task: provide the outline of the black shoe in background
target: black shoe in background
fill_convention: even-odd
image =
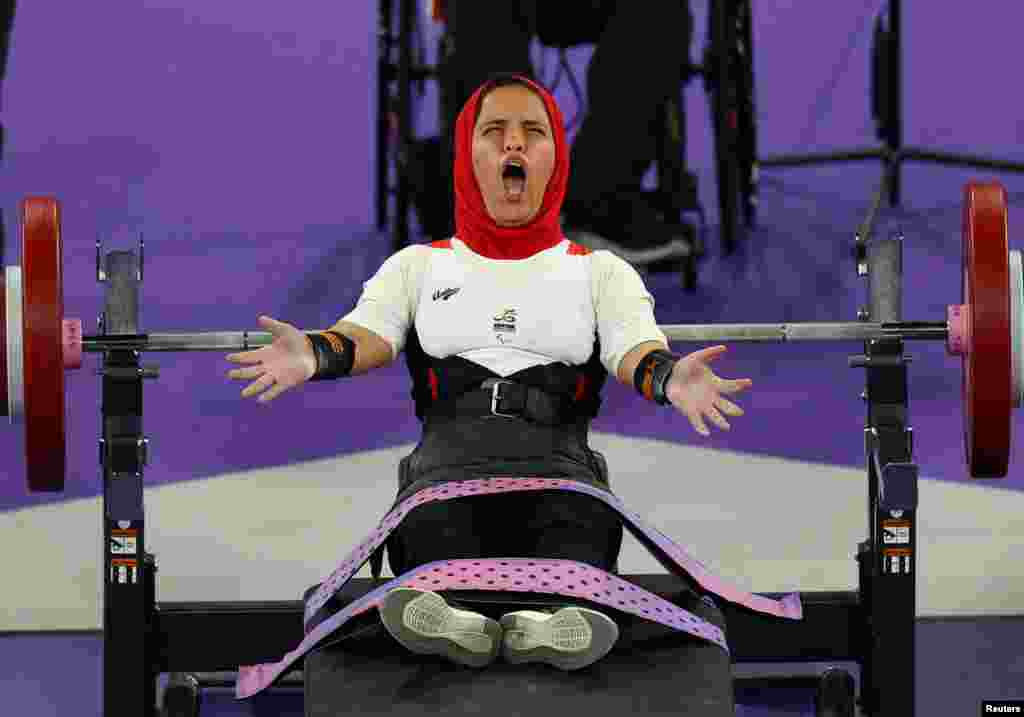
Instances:
[[[584,202],[567,200],[563,207],[563,230],[567,238],[593,250],[606,249],[634,266],[653,268],[695,255],[695,230],[690,224],[667,222],[663,215],[648,203],[641,194],[631,194],[611,200]]]

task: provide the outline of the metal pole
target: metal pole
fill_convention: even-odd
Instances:
[[[909,421],[909,396],[906,360],[901,341],[870,341],[865,347],[868,406],[866,448],[869,485],[869,546],[860,559],[868,561],[861,577],[870,583],[862,588],[864,613],[870,617],[862,660],[862,706],[866,714],[914,714],[914,693],[913,680],[915,657],[916,576],[918,572],[916,499],[898,507],[887,506],[884,497],[905,488],[908,477],[916,497],[917,468],[913,463],[913,436]],[[896,235],[888,239],[871,241],[867,246],[869,294],[869,320],[898,323],[902,316],[902,236]],[[894,530],[893,526],[904,532],[897,543],[883,538]]]
[[[153,352],[224,351],[241,351],[253,349],[271,344],[274,336],[268,332],[204,332],[200,333],[158,333],[115,336],[83,336],[83,352],[101,352],[113,350],[131,350]]]
[[[897,235],[887,239],[877,239],[869,243],[867,249],[869,293],[869,320],[877,322],[900,322],[902,315],[902,236]]]
[[[901,200],[902,180],[901,168],[903,144],[902,83],[902,23],[901,0],[889,0],[889,28],[888,39],[890,44],[888,55],[890,77],[888,85],[889,94],[888,105],[890,112],[890,121],[889,134],[885,142],[890,153],[888,161],[889,179],[887,190],[890,206],[899,206]]]
[[[825,341],[862,341],[876,339],[893,339],[904,338],[924,340],[938,340],[947,338],[947,328],[945,323],[932,323],[894,324],[857,322],[814,323],[673,325],[664,325],[660,327],[670,341],[688,342],[711,341],[756,342]]]
[[[748,342],[844,341],[865,341],[875,339],[946,340],[948,326],[943,322],[868,323],[864,322],[810,322],[800,323],[663,325],[659,327],[671,342],[700,342],[715,341]],[[117,350],[128,350],[160,352],[219,351],[243,351],[270,345],[274,336],[268,332],[237,332],[163,333],[90,336],[83,337],[83,351],[98,352]]]
[[[142,420],[142,377],[126,378],[109,373],[103,377],[101,406],[103,425],[100,453],[103,476],[103,539],[100,546],[103,583],[103,716],[108,717],[123,715],[153,716],[156,709],[156,682],[150,668],[154,650],[147,628],[149,620],[146,585],[148,566],[145,553],[146,535],[143,484],[145,448]],[[139,258],[130,252],[109,252],[105,264],[105,326],[108,331],[134,334],[138,329],[139,303]],[[112,352],[104,357],[104,369],[138,370],[138,354],[131,350]]]

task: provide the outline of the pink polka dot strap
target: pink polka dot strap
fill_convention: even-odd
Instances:
[[[655,557],[671,574],[677,574],[682,570],[707,590],[730,602],[773,616],[794,619],[803,617],[798,593],[791,594],[778,601],[746,592],[714,575],[700,561],[686,553],[682,548],[655,528],[646,524],[639,516],[626,508],[619,499],[607,492],[577,481],[558,479],[528,478],[489,478],[445,483],[427,488],[409,497],[383,518],[377,528],[358,546],[347,557],[308,600],[305,608],[304,623],[307,627],[318,610],[347,583],[413,508],[428,502],[478,495],[523,491],[550,490],[568,490],[587,494],[604,502],[620,514],[626,527]]]
[[[271,685],[295,662],[351,618],[377,606],[389,590],[402,585],[427,590],[466,589],[490,591],[544,593],[585,600],[617,609],[709,641],[728,651],[728,646],[720,629],[677,606],[625,580],[588,565],[571,561],[530,558],[474,559],[439,561],[418,567],[368,593],[311,629],[310,624],[317,611],[348,582],[412,509],[427,502],[477,495],[533,490],[569,490],[589,494],[619,511],[627,528],[674,575],[683,570],[705,589],[724,599],[762,613],[795,620],[803,618],[799,594],[794,592],[777,601],[745,592],[713,575],[705,566],[664,535],[630,511],[615,496],[589,485],[569,480],[534,478],[490,478],[446,483],[424,489],[407,499],[384,517],[376,529],[338,567],[306,602],[305,623],[307,633],[301,643],[278,663],[240,667],[236,695],[240,700],[254,695]]]

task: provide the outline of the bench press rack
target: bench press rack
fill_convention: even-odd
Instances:
[[[157,715],[157,681],[160,674],[173,673],[164,704],[166,717],[197,713],[199,687],[231,684],[225,676],[240,665],[272,662],[295,647],[302,634],[303,601],[263,602],[158,602],[156,592],[157,557],[144,551],[145,533],[143,475],[149,445],[142,424],[142,380],[158,377],[158,368],[141,366],[137,350],[107,350],[103,357],[101,464],[103,472],[103,561],[104,715]],[[850,367],[863,367],[867,373],[865,447],[868,486],[868,539],[857,546],[859,583],[857,591],[801,593],[806,616],[798,623],[777,621],[723,604],[733,656],[737,689],[780,682],[821,687],[819,676],[789,673],[766,680],[742,668],[743,663],[857,663],[861,675],[860,704],[865,714],[892,717],[913,714],[914,694],[917,467],[912,461],[912,430],[907,422],[907,362],[900,338],[865,341],[863,355],[850,357]],[[867,242],[884,183],[856,242],[858,273],[869,278],[870,307],[859,314],[860,320],[900,321],[902,238]],[[139,334],[138,315],[143,250],[109,252],[101,264],[97,245],[97,276],[105,286],[105,311],[99,320],[105,336]],[[671,587],[674,575],[629,575],[624,577],[652,591]],[[284,685],[297,685],[301,681],[301,669],[285,678]],[[182,698],[195,702],[196,713],[181,708]]]

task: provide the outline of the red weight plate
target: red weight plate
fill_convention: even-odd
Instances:
[[[6,310],[6,272],[4,267],[0,265],[0,417],[7,417],[9,412],[8,403],[8,388],[7,349]]]
[[[22,202],[22,242],[23,321],[26,457],[28,487],[31,492],[58,492],[64,489],[66,456],[63,348],[62,337],[63,304],[62,281],[62,249],[60,233],[60,207],[56,199],[47,197],[29,197]]]
[[[965,446],[971,476],[977,478],[1001,478],[1007,476],[1010,452],[1012,408],[1011,318],[1007,224],[1007,196],[1002,184],[973,182],[964,187],[962,288],[970,335],[968,349],[963,361],[963,383]]]

